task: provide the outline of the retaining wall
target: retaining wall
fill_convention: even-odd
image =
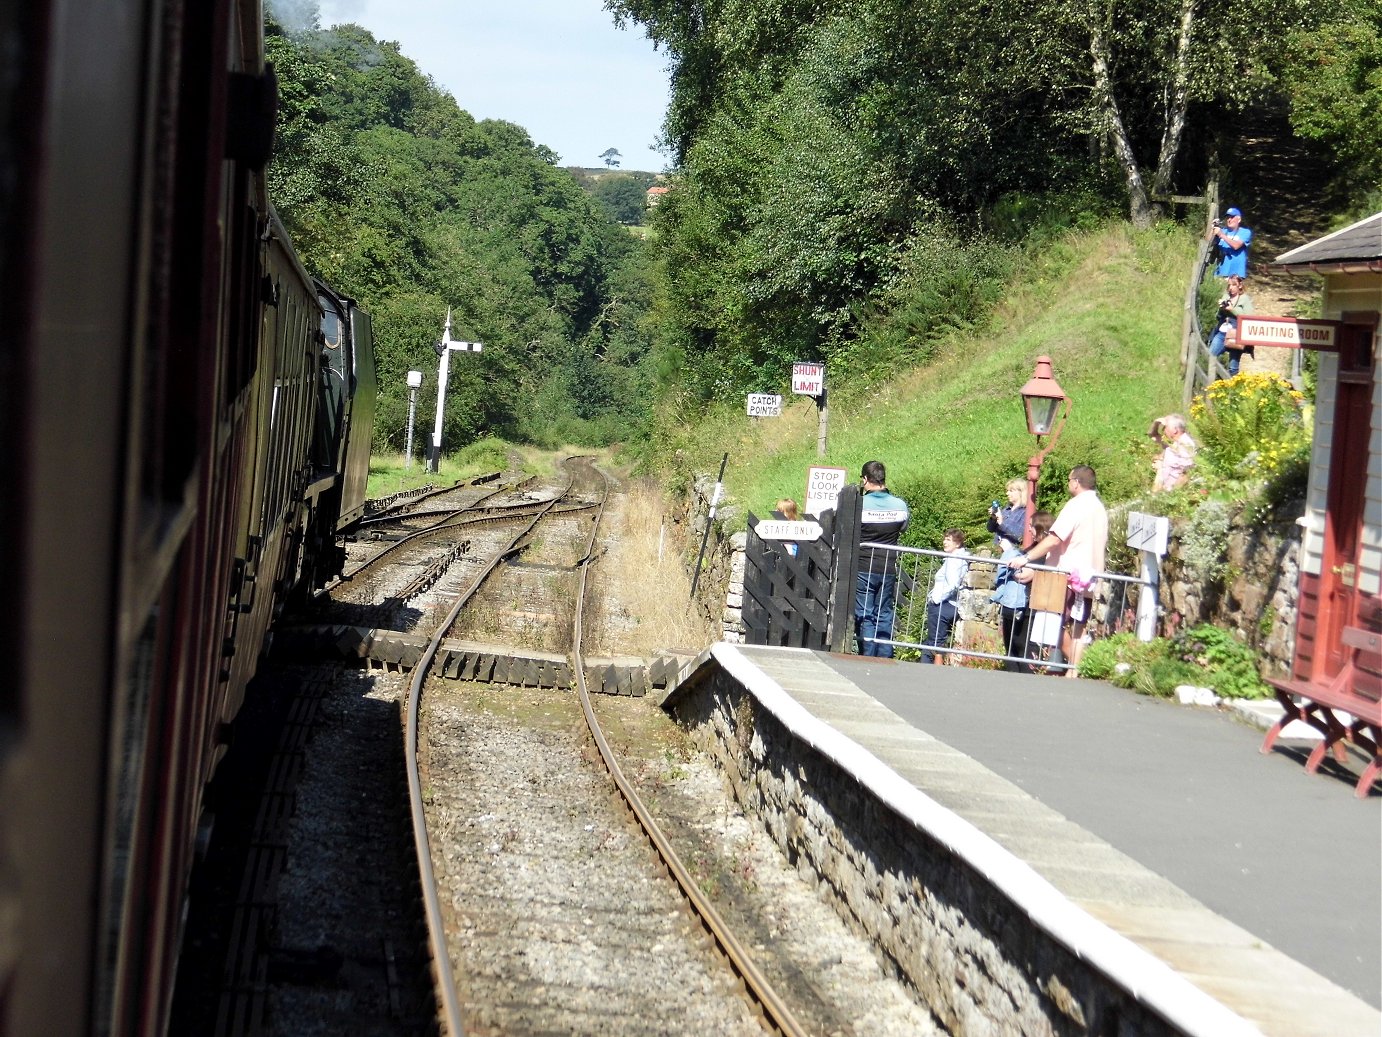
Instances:
[[[852,742],[843,753],[824,736],[802,735],[729,671],[711,663],[676,690],[667,703],[698,745],[716,759],[744,810],[756,817],[806,881],[815,884],[851,927],[874,943],[885,966],[915,991],[951,1035],[1150,1037],[1190,1033],[1224,1035],[1258,1032],[1195,991],[1186,1001],[1148,995],[1159,985],[1159,967],[1117,953],[1101,955],[1102,967],[1071,949],[1081,941],[1062,941],[1060,919],[1043,918],[1030,906],[1040,898],[1013,892],[1044,883],[1019,862],[982,870],[964,848],[989,838],[917,792]],[[1208,1017],[1209,1026],[1171,1022],[1177,1014]],[[1173,1008],[1164,1015],[1148,1006],[1159,1001]],[[891,799],[877,788],[895,784]]]

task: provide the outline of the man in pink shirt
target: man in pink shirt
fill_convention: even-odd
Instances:
[[[1073,468],[1067,484],[1072,497],[1062,508],[1048,534],[1008,565],[1019,569],[1028,562],[1045,559],[1047,564],[1071,574],[1070,622],[1062,633],[1062,649],[1066,660],[1073,667],[1065,674],[1073,678],[1083,647],[1082,639],[1092,608],[1094,575],[1105,571],[1108,530],[1107,512],[1097,493],[1095,470],[1084,465]]]

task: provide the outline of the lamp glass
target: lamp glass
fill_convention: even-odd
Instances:
[[[1039,436],[1049,435],[1054,424],[1059,399],[1044,397],[1024,396],[1024,406],[1026,410],[1028,430],[1031,434]]]

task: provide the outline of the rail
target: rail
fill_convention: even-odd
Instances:
[[[451,1037],[463,1037],[465,1032],[460,999],[455,983],[454,970],[447,947],[446,933],[428,837],[418,757],[418,732],[422,689],[445,634],[451,628],[464,605],[472,598],[484,581],[570,489],[569,482],[567,488],[557,495],[514,536],[507,549],[495,553],[490,561],[458,595],[447,615],[438,626],[413,672],[408,695],[405,737],[405,748],[412,826],[429,941],[436,970],[441,1014]]]
[[[604,509],[609,495],[609,478],[600,472],[605,484],[578,567],[580,572],[572,634],[571,664],[585,720],[619,793],[722,956],[742,982],[745,994],[755,1003],[765,1022],[786,1037],[803,1037],[805,1031],[701,890],[642,800],[623,773],[596,717],[586,682],[582,649],[583,617],[587,575],[594,559]],[[445,633],[451,628],[461,610],[488,577],[546,515],[555,512],[557,504],[569,494],[575,479],[523,528],[458,595],[447,616],[442,620],[412,674],[406,712],[405,749],[414,839],[431,951],[436,971],[440,1014],[447,1034],[460,1037],[465,1033],[460,1001],[448,947],[427,829],[418,756],[422,690]]]
[[[587,576],[594,553],[604,504],[603,500],[591,530],[584,557],[579,563],[580,573],[573,629],[571,661],[582,709],[592,736],[621,796],[721,953],[742,981],[746,992],[762,1013],[765,1021],[785,1037],[804,1037],[806,1032],[703,893],[648,809],[623,773],[595,715],[585,678],[582,652],[583,614]]]

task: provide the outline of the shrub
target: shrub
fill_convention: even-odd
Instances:
[[[1304,396],[1278,375],[1270,373],[1241,373],[1231,378],[1213,383],[1192,402],[1190,415],[1201,445],[1200,458],[1209,469],[1225,476],[1266,480],[1308,451],[1310,431],[1304,419]]]
[[[1206,623],[1180,632],[1172,639],[1156,638],[1149,642],[1138,641],[1131,633],[1119,633],[1086,646],[1077,670],[1081,677],[1108,680],[1116,686],[1135,690],[1143,694],[1169,698],[1180,685],[1210,686],[1219,696],[1226,698],[1260,698],[1269,696],[1270,690],[1259,676],[1256,652],[1227,632]]]
[[[1091,679],[1107,680],[1113,676],[1123,646],[1134,639],[1132,635],[1127,633],[1120,633],[1104,639],[1097,640],[1088,645],[1081,656],[1078,668],[1079,676]]]
[[[1188,572],[1207,585],[1216,583],[1225,573],[1230,521],[1230,506],[1225,502],[1209,498],[1203,501],[1194,510],[1189,521],[1179,530],[1180,556]]]
[[[1260,676],[1256,652],[1229,632],[1209,624],[1202,624],[1179,632],[1172,641],[1172,651],[1175,657],[1195,674],[1189,682],[1210,686],[1220,696],[1226,698],[1266,698],[1272,693]]]

